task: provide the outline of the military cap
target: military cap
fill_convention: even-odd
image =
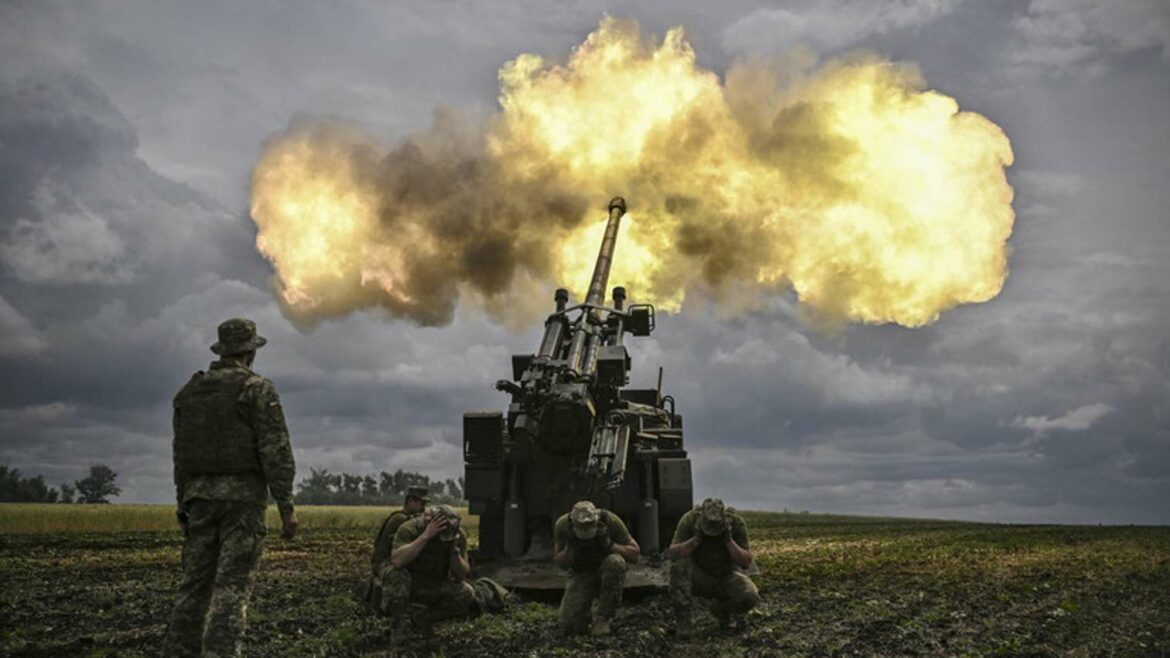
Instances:
[[[439,535],[439,539],[446,542],[453,541],[457,535],[461,518],[454,508],[449,505],[444,504],[442,505],[431,506],[429,514],[432,519],[444,519],[448,522],[448,526]]]
[[[427,487],[407,487],[405,498],[408,499],[414,498],[419,500],[424,503],[428,502],[429,491]]]
[[[720,498],[706,498],[698,508],[699,515],[698,523],[700,530],[705,534],[711,536],[718,536],[726,530],[727,524],[726,506]]]
[[[258,335],[255,323],[251,320],[240,318],[233,318],[221,323],[218,328],[218,341],[210,347],[211,351],[222,356],[229,356],[254,351],[263,346],[267,343],[267,339]]]
[[[570,518],[573,530],[576,536],[581,539],[590,539],[597,535],[600,518],[600,511],[591,501],[580,501],[575,504],[570,512]]]

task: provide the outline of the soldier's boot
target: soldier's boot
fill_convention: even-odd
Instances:
[[[591,634],[597,637],[605,637],[611,635],[611,620],[608,618],[599,616],[592,621]]]

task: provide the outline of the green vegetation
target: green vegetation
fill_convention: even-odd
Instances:
[[[43,475],[25,478],[19,470],[0,464],[0,503],[75,503],[102,504],[109,503],[109,497],[118,497],[122,491],[116,484],[117,473],[103,463],[90,466],[90,474],[81,480],[76,481],[71,485],[62,482],[60,491],[47,485]]]
[[[425,474],[399,469],[392,473],[382,471],[375,475],[360,475],[345,473],[331,473],[325,469],[310,469],[310,473],[298,485],[295,501],[298,505],[401,505],[408,488],[419,487],[425,488],[432,503],[463,504],[463,476],[456,479],[433,480]]]
[[[717,636],[708,615],[698,615],[699,636],[686,644],[674,639],[669,607],[663,596],[631,596],[616,618],[614,638],[558,638],[555,607],[534,601],[518,602],[506,614],[442,625],[433,639],[417,647],[417,655],[474,656],[547,655],[581,656],[604,655],[714,656],[727,655],[965,655],[969,656],[1164,655],[1170,648],[1170,527],[1003,526],[953,522],[748,512],[764,603],[749,617],[747,630],[733,637]],[[155,655],[178,581],[180,537],[168,506],[0,505],[0,650],[0,656]],[[366,572],[374,529],[386,508],[302,508],[303,536],[288,544],[270,535],[250,612],[248,656],[388,655],[389,630],[385,620],[366,616],[349,597],[353,585]],[[85,515],[49,518],[56,509]]]
[[[174,506],[159,505],[67,506],[47,504],[0,504],[0,534],[48,534],[113,533],[141,531],[178,531]],[[299,506],[297,510],[302,529],[363,529],[374,533],[392,508],[369,506]],[[267,518],[268,526],[277,529],[280,525],[278,513],[274,506],[269,506]]]

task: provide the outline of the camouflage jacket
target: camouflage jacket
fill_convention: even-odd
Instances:
[[[229,500],[267,504],[269,493],[283,514],[292,509],[293,486],[295,475],[295,464],[286,424],[278,395],[271,381],[253,372],[241,363],[221,360],[211,363],[209,375],[224,369],[243,369],[250,375],[241,390],[237,402],[237,412],[255,434],[257,452],[261,469],[259,473],[225,474],[207,474],[184,476],[181,472],[176,453],[174,473],[178,505],[182,509],[191,499]],[[176,395],[173,421],[177,438],[180,410],[178,402],[183,393],[183,389]]]
[[[424,586],[447,580],[449,576],[449,568],[452,550],[457,550],[462,557],[467,558],[467,537],[461,527],[452,541],[448,542],[444,541],[437,536],[428,541],[415,560],[406,565],[405,569]],[[391,550],[396,550],[414,541],[424,533],[429,519],[424,515],[419,515],[401,524],[395,534]]]
[[[379,575],[383,567],[387,564],[393,549],[394,539],[398,530],[405,522],[420,515],[416,514],[409,514],[403,510],[397,510],[385,519],[377,536],[375,542],[373,555],[371,559],[371,564],[373,575]]]
[[[727,533],[743,549],[750,549],[747,526],[742,517],[731,508],[727,509],[727,529],[723,535],[713,537],[704,535],[699,529],[698,524],[699,512],[697,507],[689,511],[679,519],[671,544],[683,543],[695,536],[700,537],[700,542],[691,556],[694,565],[711,575],[720,576],[727,575],[736,569],[726,546]]]

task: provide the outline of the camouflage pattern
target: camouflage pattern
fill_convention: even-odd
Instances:
[[[457,528],[451,541],[445,541],[437,536],[431,539],[415,559],[404,568],[415,578],[427,584],[432,584],[449,579],[450,560],[453,544],[463,558],[467,557],[467,537],[462,529]],[[412,542],[423,534],[429,520],[429,515],[422,515],[404,522],[396,533],[392,548],[395,550]]]
[[[397,510],[385,519],[375,540],[374,549],[371,561],[371,576],[360,584],[357,590],[357,599],[374,612],[381,614],[386,614],[382,581],[383,572],[392,568],[390,558],[393,548],[393,541],[398,529],[408,520],[418,517],[418,513],[412,514],[408,513],[404,510]]]
[[[627,572],[627,562],[619,555],[611,553],[604,558],[596,569],[585,571],[570,570],[560,605],[559,612],[560,627],[564,634],[579,634],[589,630],[592,620],[591,611],[594,599],[597,599],[597,615],[599,619],[607,620],[612,618],[620,605]]]
[[[731,533],[731,538],[743,549],[750,549],[747,527],[742,517],[732,508],[724,508],[722,515],[725,520],[722,532],[714,535],[701,529],[705,524],[710,531],[711,522],[703,520],[704,507],[701,505],[683,515],[678,522],[671,544],[685,542],[698,535],[700,542],[690,557],[700,569],[708,573],[717,576],[725,576],[736,569],[726,548],[727,533]]]
[[[237,413],[253,431],[260,468],[260,473],[187,475],[181,463],[177,444],[174,472],[177,498],[180,508],[187,506],[193,499],[230,500],[266,505],[270,493],[283,514],[292,509],[293,484],[295,476],[295,463],[279,397],[271,381],[255,373],[240,361],[222,360],[211,364],[209,373],[228,371],[247,376],[236,403]],[[180,408],[176,406],[175,430],[178,437]]]
[[[211,351],[222,356],[231,356],[254,351],[267,344],[267,339],[258,335],[255,323],[251,320],[240,318],[233,318],[221,323],[218,328],[218,341],[210,347]]]
[[[260,475],[261,470],[254,432],[236,407],[244,386],[256,375],[246,368],[222,367],[196,373],[173,399],[174,434],[173,455],[175,467],[184,480],[199,474],[235,475],[248,474]]]
[[[470,616],[479,611],[476,594],[470,583],[450,579],[434,580],[412,574],[408,566],[402,569],[389,567],[381,574],[382,596],[380,613],[397,621],[404,620],[410,604],[419,604],[425,608],[417,620],[424,625],[436,623],[449,619]]]
[[[220,326],[220,342],[216,346],[225,357],[212,364],[208,376],[225,382],[243,381],[233,395],[224,401],[251,431],[259,471],[236,473],[191,473],[182,465],[183,451],[178,444],[182,411],[182,390],[176,398],[174,426],[176,433],[174,474],[180,521],[184,523],[185,541],[182,558],[184,577],[164,642],[164,656],[240,656],[248,602],[266,531],[264,514],[270,494],[285,517],[293,512],[292,489],[295,473],[295,464],[283,413],[275,388],[269,380],[254,373],[245,363],[247,357],[230,357],[243,345],[254,349],[264,343],[255,333],[255,326],[247,321],[230,321]]]
[[[401,525],[412,518],[419,516],[419,514],[410,514],[403,510],[397,510],[385,519],[375,540],[373,555],[371,559],[372,575],[376,577],[380,574],[384,567],[389,564],[389,559],[393,549],[394,538]]]
[[[561,631],[569,635],[588,631],[592,621],[591,612],[594,599],[598,600],[598,618],[604,620],[611,619],[620,605],[628,567],[626,560],[611,551],[614,544],[630,544],[632,539],[627,527],[617,515],[578,503],[569,514],[561,515],[554,527],[554,551],[558,553],[568,546],[571,552],[572,561],[559,612]],[[578,524],[585,526],[583,532],[578,531]]]
[[[187,536],[182,555],[183,580],[163,645],[163,656],[179,658],[240,656],[247,606],[254,580],[254,572],[260,557],[266,529],[263,506],[249,502],[195,499],[190,502]]]
[[[425,608],[419,619],[425,625],[453,618],[473,615],[481,609],[472,585],[462,580],[455,580],[450,575],[451,552],[456,551],[466,560],[467,554],[467,539],[463,529],[456,528],[451,541],[445,541],[438,536],[432,537],[413,561],[401,568],[392,566],[388,560],[380,574],[381,596],[378,612],[393,619],[396,631],[400,630],[410,604],[419,604]],[[413,542],[421,536],[436,509],[432,507],[430,512],[407,520],[397,530],[392,547],[393,551]]]
[[[726,624],[730,617],[748,612],[759,604],[760,598],[757,586],[742,571],[734,570],[723,575],[713,575],[697,566],[692,558],[685,558],[672,561],[670,572],[670,597],[678,615],[680,625],[688,623],[695,598],[711,599],[711,611],[722,624]]]
[[[684,515],[679,521],[671,544],[677,544],[698,536],[700,543],[689,557],[673,560],[670,571],[670,596],[678,614],[680,625],[688,625],[694,598],[702,598],[712,600],[711,609],[721,624],[726,624],[731,616],[745,613],[760,603],[759,590],[748,576],[733,562],[726,546],[728,536],[743,549],[750,549],[746,524],[740,515],[717,499],[709,499]]]

